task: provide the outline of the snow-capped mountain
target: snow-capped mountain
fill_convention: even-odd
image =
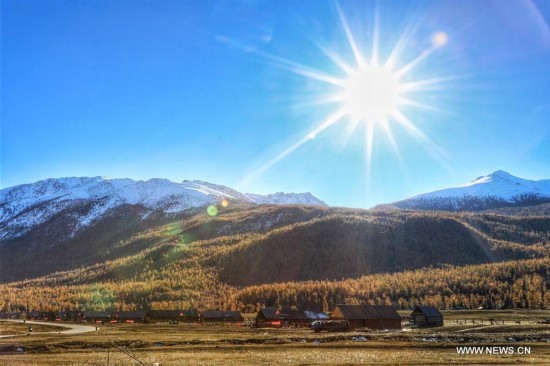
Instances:
[[[178,183],[163,179],[153,179],[146,181],[137,181],[130,179],[110,179],[106,177],[79,177],[69,178],[49,179],[30,184],[21,185],[0,190],[0,239],[9,239],[23,235],[32,228],[53,218],[62,212],[71,217],[74,222],[71,235],[106,215],[114,209],[123,205],[133,205],[141,209],[143,218],[153,213],[168,215],[180,213],[188,209],[217,203],[223,198],[244,202],[260,204],[296,204],[327,205],[308,193],[279,193],[265,196],[243,194],[231,188],[200,181],[185,181]]]
[[[466,210],[474,211],[488,209],[511,206],[531,205],[550,202],[550,180],[542,180],[536,181],[519,178],[504,171],[500,170],[485,176],[480,177],[466,184],[456,187],[439,190],[414,196],[404,200],[392,203],[392,205],[402,208],[417,209],[461,211]]]
[[[247,197],[257,204],[275,204],[279,205],[292,204],[299,200],[302,204],[315,205],[324,204],[315,197],[310,193],[289,193],[277,192],[277,193],[265,195],[247,194]]]

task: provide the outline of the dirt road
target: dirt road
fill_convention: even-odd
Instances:
[[[85,325],[68,323],[62,323],[54,322],[56,323],[47,322],[31,321],[27,320],[25,323],[23,320],[16,319],[11,320],[6,320],[6,321],[22,323],[32,325],[50,325],[58,327],[67,328],[67,330],[60,331],[42,332],[33,332],[32,335],[39,334],[76,334],[89,332],[96,331],[96,327],[94,326]],[[2,335],[0,338],[5,338],[19,336],[21,335]]]

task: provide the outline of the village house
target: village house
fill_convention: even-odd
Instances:
[[[109,311],[83,311],[80,316],[80,321],[84,322],[93,323],[102,323],[109,322],[111,319],[111,312]]]
[[[209,310],[201,312],[201,321],[209,323],[225,323],[242,322],[243,318],[240,311],[228,311],[212,310]]]
[[[312,322],[318,320],[329,320],[330,318],[326,313],[310,311],[286,309],[280,310],[280,311],[273,308],[265,308],[260,310],[256,318],[256,327],[279,327],[283,326],[302,327],[310,327]]]
[[[147,322],[167,322],[171,323],[182,322],[199,322],[200,317],[197,311],[193,309],[188,310],[149,310],[147,313]]]
[[[301,327],[310,327],[312,322],[318,320],[329,320],[330,318],[326,313],[320,312],[309,311],[299,310],[282,310],[279,315],[281,319],[284,326]]]
[[[282,325],[283,317],[280,316],[280,312],[276,309],[272,308],[261,308],[256,317],[256,327],[262,328],[263,327],[281,327]]]
[[[336,306],[331,314],[331,319],[336,320],[347,320],[352,328],[386,329],[401,329],[401,317],[393,306],[371,305],[352,305],[338,304]]]
[[[144,322],[146,321],[147,313],[147,311],[116,311],[118,312],[113,312],[112,317],[111,315],[112,320],[116,320],[116,321],[125,323]]]
[[[431,306],[416,306],[411,315],[411,325],[418,327],[432,327],[443,326],[443,316],[439,310],[435,307]]]

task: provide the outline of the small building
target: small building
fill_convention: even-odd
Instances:
[[[85,311],[81,313],[81,315],[80,320],[84,322],[93,323],[102,323],[109,322],[112,318],[112,313],[108,311]]]
[[[69,320],[69,312],[67,311],[58,311],[57,314],[56,320],[66,321]]]
[[[197,311],[193,309],[188,310],[149,310],[147,313],[147,321],[152,322],[167,322],[171,323],[180,322],[199,322],[200,317]]]
[[[243,318],[240,311],[230,311],[210,310],[206,310],[201,313],[201,321],[204,322],[214,323],[215,322],[231,323],[238,322],[242,322]]]
[[[355,305],[337,304],[331,315],[331,319],[336,320],[347,320],[352,328],[386,329],[401,329],[401,317],[393,306],[371,305]]]
[[[327,314],[323,312],[305,311],[304,312],[310,323],[314,321],[321,320],[330,320],[330,316]]]
[[[26,319],[31,320],[39,320],[40,318],[41,313],[38,311],[34,311],[28,311],[26,315]]]
[[[52,311],[40,311],[39,314],[38,319],[48,321],[53,321],[57,320],[58,316],[58,312]]]
[[[77,322],[81,321],[83,317],[83,313],[82,311],[74,310],[69,310],[65,311],[66,320],[69,321]]]
[[[261,308],[256,317],[256,327],[260,328],[265,327],[280,327],[283,325],[284,317],[282,317],[280,312],[276,309],[272,308]]]
[[[300,310],[283,309],[279,312],[279,316],[281,320],[283,326],[302,327],[306,327],[309,325],[309,321],[304,311]]]
[[[318,320],[329,320],[330,318],[326,313],[320,312],[308,311],[300,310],[283,309],[279,313],[283,326],[302,327],[310,327],[312,322]]]
[[[416,306],[411,315],[411,325],[419,327],[432,327],[443,326],[443,316],[439,310],[435,307],[431,306]]]
[[[111,317],[113,320],[117,320],[118,322],[127,323],[141,322],[145,322],[147,315],[147,311],[117,311],[119,312],[114,312]]]

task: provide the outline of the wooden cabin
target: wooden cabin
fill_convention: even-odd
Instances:
[[[69,312],[67,311],[58,311],[56,320],[65,321],[69,320]]]
[[[58,319],[58,312],[52,311],[40,311],[37,319],[47,321],[54,321]]]
[[[243,318],[240,311],[230,311],[210,310],[206,310],[201,313],[201,318],[200,318],[202,322],[211,323],[229,323],[242,322]]]
[[[40,318],[41,313],[38,311],[34,311],[34,310],[26,313],[26,319],[29,320],[39,320]]]
[[[305,314],[308,319],[309,323],[312,323],[313,321],[322,320],[330,320],[330,316],[327,314],[323,312],[305,311],[304,312]]]
[[[371,305],[355,305],[337,304],[331,315],[331,319],[336,320],[347,320],[352,328],[386,329],[401,329],[401,317],[393,306]]]
[[[76,310],[70,310],[68,311],[67,312],[67,316],[69,321],[77,322],[80,321],[80,320],[83,315],[84,314],[80,311]]]
[[[109,311],[83,311],[80,316],[80,321],[90,323],[104,323],[109,322],[112,318],[112,313]]]
[[[312,322],[318,320],[329,320],[330,318],[328,315],[322,312],[317,312],[311,311],[283,309],[279,313],[283,326],[302,327],[310,327]]]
[[[119,312],[114,312],[111,317],[114,320],[124,323],[145,322],[147,315],[147,311],[117,311]]]
[[[281,327],[283,324],[283,318],[278,310],[273,308],[262,308],[258,313],[256,317],[256,327],[262,328],[263,327]]]
[[[26,319],[27,313],[23,312],[13,311],[9,311],[11,312],[4,312],[0,313],[0,318],[5,319]]]
[[[279,316],[281,319],[283,326],[302,327],[308,327],[309,321],[304,311],[300,310],[283,309],[279,312]]]
[[[200,317],[197,311],[193,309],[188,310],[149,310],[147,313],[147,322],[166,322],[170,323],[187,322],[199,322]]]
[[[443,316],[439,310],[435,307],[431,306],[416,306],[411,315],[411,325],[418,327],[434,327],[443,326]]]

